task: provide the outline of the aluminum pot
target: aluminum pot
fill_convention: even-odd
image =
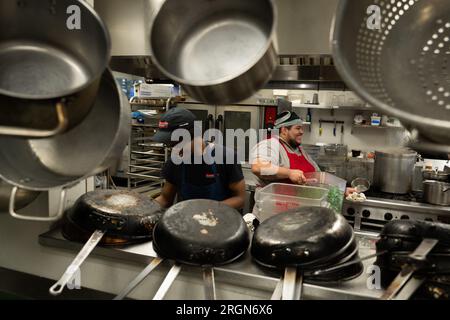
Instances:
[[[0,177],[14,186],[30,190],[41,191],[57,188],[64,188],[60,199],[64,199],[64,190],[69,187],[88,177],[102,172],[115,165],[121,157],[129,137],[131,120],[129,106],[111,72],[107,69],[103,75],[97,99],[91,111],[82,123],[68,132],[54,137],[43,139],[25,139],[13,137],[0,136]],[[10,201],[14,201],[14,191],[18,188],[14,188]]]
[[[376,151],[375,155],[374,186],[383,192],[398,194],[406,194],[412,191],[412,181],[415,164],[417,160],[417,153],[408,149],[388,149],[384,151]]]
[[[251,96],[268,82],[275,70],[277,63],[276,38],[277,12],[273,0],[192,0],[188,1],[166,0],[157,11],[151,27],[150,36],[151,55],[154,63],[164,74],[181,85],[190,96],[199,101],[212,104],[227,104],[243,100]]]
[[[424,198],[426,202],[431,204],[445,206],[450,206],[450,183],[446,183],[437,181],[424,181]]]
[[[102,75],[109,63],[111,42],[107,28],[91,6],[83,1],[71,0],[50,1],[46,0],[2,0],[0,4],[0,86],[0,134],[33,138],[41,138],[53,136],[72,129],[84,119],[90,111],[96,98]]]
[[[25,207],[35,200],[39,196],[40,192],[36,191],[32,191],[20,189],[17,193],[15,204],[15,209],[21,209]],[[1,180],[0,181],[0,212],[7,212],[9,208],[10,197],[13,187],[9,184]]]

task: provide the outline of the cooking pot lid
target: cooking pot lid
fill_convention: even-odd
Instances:
[[[412,157],[417,156],[417,152],[407,148],[385,148],[387,149],[378,150],[376,151],[376,155],[381,155],[391,157]]]
[[[290,266],[304,266],[308,265],[312,267],[317,263],[323,264],[328,257],[332,258],[337,254],[351,245],[354,240],[354,234],[352,229],[343,216],[336,214],[332,209],[317,207],[303,207],[278,214],[263,222],[256,231],[253,238],[252,249],[252,254],[256,261],[263,265],[283,267]]]
[[[218,265],[228,263],[236,259],[245,253],[249,244],[249,235],[247,227],[239,212],[232,208],[219,202],[210,200],[189,200],[175,205],[168,209],[156,226],[153,235],[155,251],[162,257],[172,259],[185,264],[202,265]]]

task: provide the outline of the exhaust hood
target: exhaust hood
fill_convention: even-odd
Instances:
[[[332,20],[339,0],[274,0],[277,6],[279,14],[278,21],[277,36],[280,58],[280,64],[274,75],[273,81],[340,81],[334,66],[321,64],[317,56],[329,56],[331,52],[329,42]],[[112,59],[111,66],[114,70],[160,80],[167,80],[151,62],[149,46],[149,29],[154,13],[164,0],[95,0],[94,5],[96,10],[106,23],[110,31],[112,40]],[[311,63],[306,55],[313,57],[315,63]],[[290,57],[294,63],[286,62],[286,57]],[[301,63],[303,57],[307,63]]]

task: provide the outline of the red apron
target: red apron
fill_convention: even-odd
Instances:
[[[288,156],[290,164],[290,169],[293,170],[300,170],[304,172],[305,173],[309,173],[316,172],[316,170],[314,166],[307,160],[305,156],[294,153],[289,152],[285,145],[281,142],[279,143],[282,145],[286,152]]]
[[[281,144],[285,150],[288,156],[290,163],[290,168],[288,169],[295,170],[300,170],[306,173],[316,172],[315,167],[307,160],[305,156],[301,155],[300,156],[294,153],[289,152],[286,146],[280,141],[280,145]],[[284,212],[291,209],[299,207],[298,200],[294,203],[290,203],[287,201],[275,201],[274,211],[277,213]],[[289,196],[296,196],[296,191],[290,187],[279,186],[278,190],[281,194]],[[286,184],[292,184],[291,180],[287,180],[280,182]]]

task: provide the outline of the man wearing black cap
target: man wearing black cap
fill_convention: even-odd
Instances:
[[[162,173],[165,183],[161,194],[156,200],[165,208],[170,207],[178,195],[178,201],[197,199],[206,199],[220,201],[236,209],[241,209],[245,202],[245,183],[241,165],[237,163],[237,158],[233,151],[220,145],[212,144],[206,144],[201,135],[195,136],[194,124],[196,119],[192,112],[178,107],[170,110],[162,116],[159,126],[159,131],[154,135],[153,140],[174,148],[171,157],[165,165]],[[173,141],[177,136],[189,137],[189,141]],[[236,159],[233,163],[227,164],[226,159]],[[182,156],[183,160],[179,165],[178,163]],[[221,161],[216,161],[217,154]]]

